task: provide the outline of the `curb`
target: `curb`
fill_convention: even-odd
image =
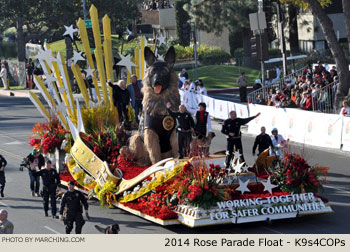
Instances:
[[[35,90],[23,90],[19,91],[13,90],[0,90],[0,95],[5,96],[21,97],[25,97],[29,98],[29,91],[31,91],[35,93],[39,93],[39,91]]]

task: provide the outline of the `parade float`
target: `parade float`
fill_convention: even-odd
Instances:
[[[92,5],[90,15],[96,48],[92,54],[87,35],[85,23],[82,19],[77,20],[77,29],[66,27],[66,33],[73,39],[73,32],[79,32],[86,59],[82,57],[82,52],[74,52],[71,68],[82,95],[82,100],[75,99],[71,87],[66,60],[58,53],[55,58],[49,45],[45,44],[45,50],[41,50],[37,57],[46,75],[45,84],[39,76],[35,76],[34,80],[46,104],[42,103],[36,94],[29,91],[30,99],[47,122],[35,125],[29,144],[49,156],[56,152],[65,153],[64,167],[59,168],[62,184],[73,179],[77,188],[98,199],[102,206],[119,208],[161,225],[183,224],[192,227],[232,223],[233,224],[299,217],[305,215],[333,212],[326,199],[321,196],[322,184],[321,177],[327,174],[328,167],[310,166],[304,158],[295,153],[286,153],[279,169],[274,170],[268,169],[274,158],[262,154],[251,168],[240,162],[238,153],[232,161],[232,171],[227,172],[224,167],[224,155],[194,156],[185,159],[167,158],[153,164],[141,165],[127,148],[131,135],[135,134],[119,124],[117,111],[113,105],[112,90],[106,83],[107,78],[113,81],[112,50],[110,20],[107,15],[102,19],[103,31],[103,47],[101,40],[99,22],[96,8]],[[127,83],[130,83],[130,74],[136,74],[139,80],[144,78],[146,67],[144,52],[147,41],[143,36],[139,41],[133,56],[120,54],[121,60],[118,64],[127,68]],[[78,61],[86,63],[85,74],[91,76],[97,96],[97,101],[91,100],[82,75],[82,70]],[[152,52],[157,52],[157,43],[151,46]],[[62,155],[56,155],[62,164]]]

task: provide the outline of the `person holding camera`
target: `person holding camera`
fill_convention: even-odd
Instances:
[[[81,234],[82,228],[85,223],[82,214],[83,210],[82,205],[84,206],[85,212],[87,219],[89,219],[88,210],[88,205],[87,201],[85,197],[81,192],[74,189],[74,182],[69,180],[68,185],[68,191],[64,195],[61,201],[60,214],[60,221],[64,221],[66,232],[66,234],[70,234],[73,228],[73,224],[75,221],[75,230],[76,234]],[[66,206],[66,216],[64,220],[63,213]]]
[[[29,175],[30,179],[30,184],[31,194],[33,197],[36,196],[40,197],[39,191],[40,187],[40,180],[38,176],[35,176],[35,173],[41,170],[41,169],[45,164],[45,160],[43,156],[38,149],[33,149],[32,153],[27,156],[28,161],[30,166],[28,170]]]
[[[37,177],[41,176],[43,181],[43,201],[45,214],[46,218],[48,215],[48,211],[49,199],[50,197],[52,218],[58,218],[56,215],[57,210],[56,203],[56,191],[59,185],[61,184],[59,175],[55,169],[52,169],[52,165],[51,160],[47,160],[46,163],[46,169],[42,169],[33,176]]]
[[[6,181],[5,178],[5,168],[7,164],[7,162],[5,158],[0,154],[0,194],[3,199],[4,195],[4,190]]]

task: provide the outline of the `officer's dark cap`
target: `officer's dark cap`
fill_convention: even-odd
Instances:
[[[69,181],[68,184],[69,185],[74,185],[74,182],[73,181]]]

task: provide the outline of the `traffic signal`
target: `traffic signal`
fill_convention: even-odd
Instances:
[[[86,29],[87,31],[88,39],[89,41],[90,49],[93,50],[95,49],[95,44],[94,39],[93,32],[92,28],[88,28]]]
[[[268,48],[267,37],[265,33],[261,33],[263,34],[258,34],[254,36],[252,36],[250,40],[251,50],[251,57],[257,60],[258,61],[262,61],[268,60]]]
[[[191,26],[187,23],[183,24],[182,25],[182,37],[183,43],[188,45],[190,43],[191,33]]]

